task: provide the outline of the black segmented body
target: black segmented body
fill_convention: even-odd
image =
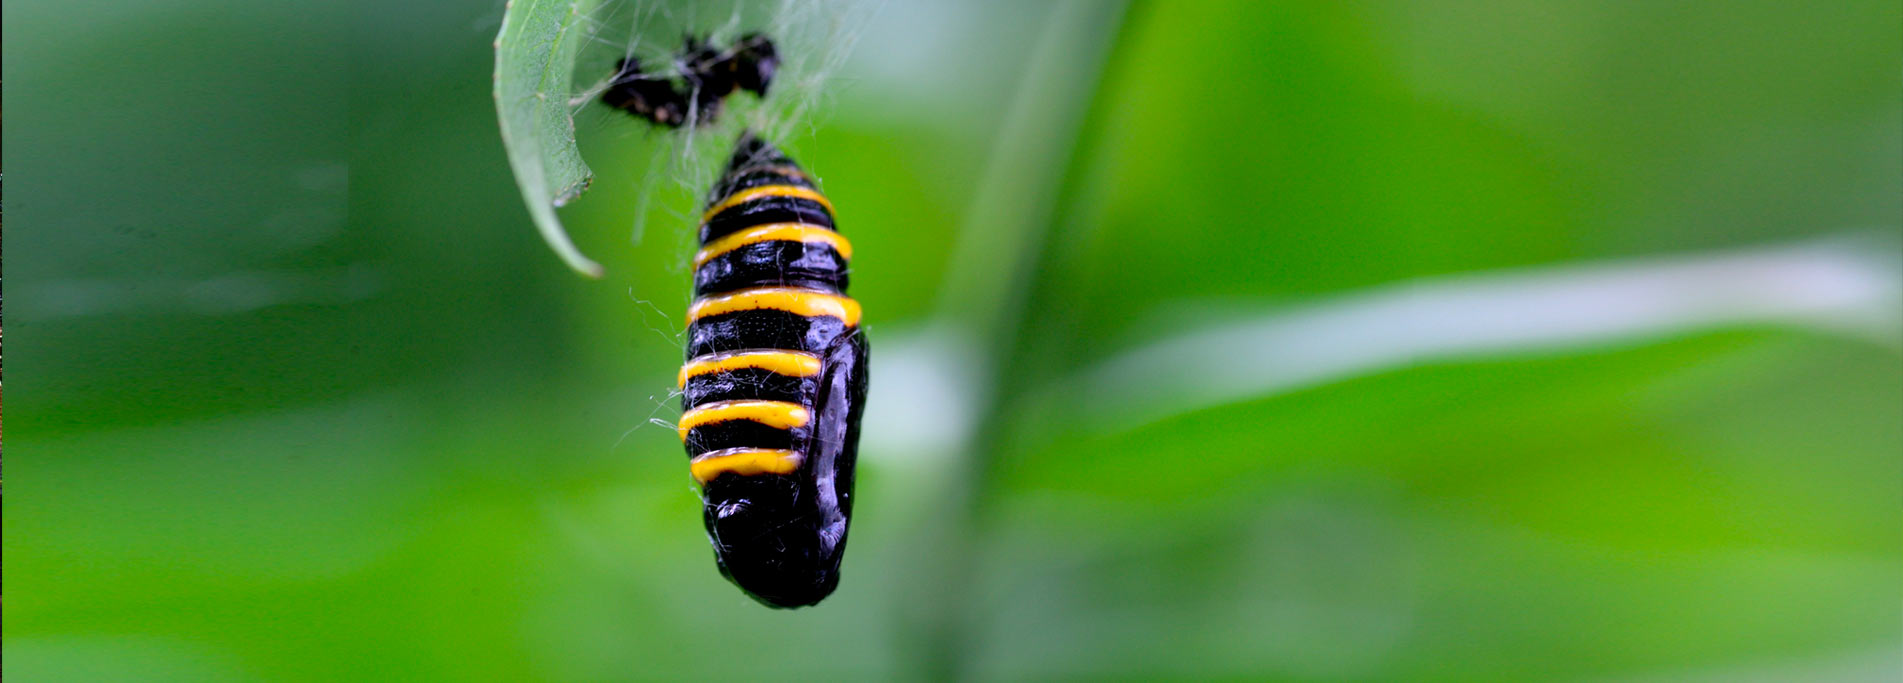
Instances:
[[[779,150],[750,133],[743,137],[713,194],[700,233],[703,248],[695,272],[696,301],[689,315],[687,365],[682,369],[683,413],[681,432],[696,478],[703,483],[704,519],[721,572],[755,599],[774,607],[794,607],[818,603],[836,588],[851,511],[857,437],[866,389],[866,341],[858,326],[858,305],[845,296],[850,246],[835,232],[831,208],[802,170]]]
[[[717,118],[727,97],[742,89],[764,97],[779,64],[777,50],[770,40],[758,33],[742,36],[730,49],[720,50],[703,40],[688,35],[674,61],[679,70],[678,77],[645,71],[639,60],[631,56],[622,59],[601,96],[604,103],[659,125],[673,127],[711,123]]]

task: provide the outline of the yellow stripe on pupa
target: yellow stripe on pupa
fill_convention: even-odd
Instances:
[[[810,411],[797,403],[761,400],[735,400],[711,403],[688,410],[682,416],[678,424],[678,434],[684,442],[693,428],[705,425],[738,420],[752,421],[777,429],[790,429],[805,426],[811,418]]]
[[[694,268],[698,269],[713,258],[750,244],[774,241],[794,241],[829,245],[844,258],[851,259],[851,245],[841,234],[827,228],[799,223],[772,223],[752,227],[729,234],[710,242],[697,252],[694,261]]]
[[[703,223],[710,221],[724,210],[745,202],[765,197],[791,197],[812,200],[822,205],[830,216],[835,212],[829,200],[816,190],[810,188],[792,185],[764,185],[741,190],[728,196],[707,210],[703,217]]]
[[[841,319],[848,328],[856,326],[862,314],[859,303],[848,297],[807,289],[783,287],[761,287],[700,298],[693,302],[688,311],[687,323],[691,324],[702,318],[740,311],[767,309],[787,311],[805,317],[829,316]]]
[[[764,369],[779,375],[797,377],[810,377],[819,373],[821,364],[817,355],[803,352],[778,350],[752,350],[709,354],[697,357],[687,362],[679,372],[679,387],[684,388],[687,380],[693,377],[744,368],[755,368]]]
[[[795,472],[804,458],[798,451],[777,449],[731,448],[707,453],[693,459],[690,464],[691,475],[703,485],[723,473],[732,472],[746,477],[766,473],[785,475]]]

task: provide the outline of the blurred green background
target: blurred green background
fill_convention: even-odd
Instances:
[[[670,421],[698,171],[668,161],[669,138],[595,105],[578,111],[579,137],[597,181],[562,217],[608,277],[590,281],[566,271],[531,229],[499,143],[489,79],[501,2],[261,3],[232,0],[11,2],[4,5],[11,391],[5,513],[5,670],[15,680],[409,680],[1225,678],[1262,680],[1895,681],[1903,651],[1903,254],[1903,9],[1896,3],[1171,2],[796,4],[782,25],[749,8],[742,22],[817,36],[837,68],[776,94],[815,102],[782,142],[821,177],[856,248],[853,281],[875,349],[856,521],[841,590],[817,608],[777,613],[753,603],[717,576]],[[583,63],[613,61],[627,25],[671,35],[728,18],[686,2],[605,7]]]

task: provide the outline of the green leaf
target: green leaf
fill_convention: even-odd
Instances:
[[[603,267],[581,254],[566,234],[554,209],[584,191],[592,177],[575,144],[573,120],[567,103],[574,63],[585,29],[583,21],[600,0],[522,0],[509,2],[495,44],[494,92],[503,142],[519,188],[536,226],[551,248],[574,270],[591,277],[601,277]]]

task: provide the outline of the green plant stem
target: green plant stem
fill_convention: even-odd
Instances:
[[[975,643],[974,586],[984,549],[979,540],[986,483],[996,458],[1008,448],[1011,410],[1021,392],[1011,382],[1023,360],[1019,328],[1030,302],[1031,285],[1045,258],[1046,235],[1058,219],[1056,207],[1106,55],[1124,12],[1124,4],[1071,0],[1053,9],[1016,91],[956,245],[937,316],[940,325],[960,329],[978,341],[981,351],[972,372],[985,376],[973,398],[980,411],[970,437],[948,471],[936,528],[925,530],[910,600],[900,603],[918,675],[926,679],[955,680],[967,677]]]

